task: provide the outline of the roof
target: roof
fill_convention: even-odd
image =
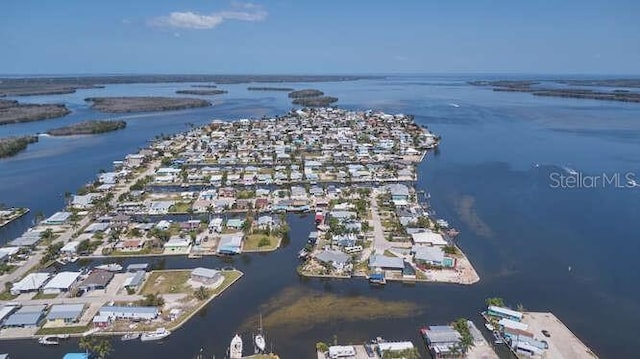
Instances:
[[[378,347],[381,352],[388,351],[399,351],[406,350],[414,348],[414,346],[412,342],[408,341],[403,341],[405,342],[386,342],[378,343]]]
[[[0,322],[12,312],[18,306],[11,306],[7,305],[0,308]]]
[[[145,278],[145,274],[146,272],[142,270],[136,272],[132,275],[126,278],[123,284],[123,286],[137,287],[141,285],[144,282]]]
[[[107,312],[128,313],[138,313],[151,314],[155,314],[159,311],[157,307],[141,306],[104,306],[100,308],[101,315],[103,311]]]
[[[93,270],[86,279],[82,281],[81,286],[106,286],[111,280],[114,276],[114,273],[108,271],[100,270]]]
[[[243,225],[244,221],[245,220],[233,218],[235,219],[229,219],[227,222],[227,226],[232,227],[240,227]]]
[[[506,328],[515,329],[526,331],[528,329],[528,325],[524,323],[519,322],[504,318],[497,323],[500,325]]]
[[[444,239],[442,235],[438,233],[433,232],[429,230],[426,230],[421,232],[413,233],[411,235],[413,239],[414,243],[425,244],[437,245],[444,246],[448,244]]]
[[[393,196],[409,196],[409,190],[407,186],[402,184],[398,184],[394,183],[394,184],[387,185],[387,188],[392,195]]]
[[[71,216],[71,212],[57,212],[43,222],[47,223],[62,222],[63,222],[67,220]]]
[[[33,326],[37,325],[39,321],[42,316],[42,312],[33,312],[29,313],[15,313],[6,320],[4,324],[6,326]]]
[[[219,247],[240,247],[241,245],[242,240],[243,236],[243,233],[239,232],[235,233],[225,234],[222,235],[219,243]]]
[[[47,317],[48,320],[63,319],[68,319],[75,320],[79,318],[82,313],[84,309],[84,304],[56,304],[52,306],[50,311]]]
[[[24,234],[20,237],[13,240],[8,243],[13,246],[25,247],[29,247],[35,245],[41,239],[40,237],[40,233],[38,232],[37,236],[33,235],[29,235],[26,233]]]
[[[216,270],[207,268],[200,267],[194,268],[191,273],[191,275],[196,276],[208,278],[214,278],[220,275],[220,272]]]
[[[351,258],[350,256],[340,251],[336,250],[326,250],[317,254],[315,257],[318,260],[326,263],[330,262],[337,263],[348,263]]]
[[[105,230],[109,227],[109,223],[92,223],[84,229],[84,232],[87,233],[91,233],[99,231],[107,231]]]
[[[44,289],[67,289],[77,280],[81,273],[79,272],[60,272],[51,279],[44,287]]]
[[[452,328],[448,326],[438,326],[434,327],[430,327],[422,333],[428,338],[429,342],[434,344],[443,343],[456,343],[460,340],[461,336],[457,331]]]
[[[149,267],[149,264],[147,263],[135,263],[137,264],[132,264],[128,265],[126,270],[128,271],[132,271],[145,270]]]
[[[369,259],[369,266],[372,267],[387,268],[400,269],[404,269],[404,262],[403,258],[399,257],[390,257],[377,254],[373,254]]]
[[[509,316],[516,317],[521,319],[523,315],[521,312],[512,310],[511,309],[497,306],[489,306],[488,308],[489,310],[497,313],[501,313]]]
[[[189,240],[177,237],[173,237],[175,238],[170,238],[164,245],[164,247],[172,247],[183,246],[181,247],[189,246],[190,242]]]
[[[49,273],[30,273],[18,282],[13,284],[11,291],[22,291],[37,290],[49,279],[50,275]]]
[[[442,262],[444,259],[444,252],[440,247],[422,246],[414,246],[413,251],[415,252],[414,259],[419,260],[433,262]]]
[[[75,252],[80,242],[78,241],[71,241],[67,243],[59,250],[62,252]]]

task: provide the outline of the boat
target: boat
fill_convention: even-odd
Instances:
[[[159,328],[152,332],[148,332],[144,333],[140,336],[140,340],[143,342],[148,341],[153,341],[160,340],[165,338],[171,334],[172,333],[164,328]]]
[[[229,358],[232,359],[241,359],[242,357],[242,349],[243,343],[241,337],[237,334],[236,334],[231,341],[229,349]]]
[[[303,260],[307,258],[309,254],[305,249],[301,249],[303,250],[299,251],[298,256],[299,259]]]
[[[127,333],[121,337],[121,341],[125,341],[134,340],[140,338],[140,333]]]
[[[38,339],[38,343],[44,345],[58,345],[59,343],[56,337],[52,336],[45,336]]]
[[[439,219],[435,221],[440,227],[447,228],[449,227],[449,223],[445,220],[443,219]]]
[[[485,327],[490,331],[492,332],[496,329],[489,323],[485,323]]]
[[[262,322],[262,316],[260,313],[260,325],[258,329],[258,333],[254,337],[254,341],[256,348],[256,352],[260,353],[264,352],[266,347],[266,341],[263,333]]]
[[[79,258],[78,256],[73,256],[71,257],[67,260],[71,263],[75,263]]]
[[[56,338],[61,340],[65,340],[70,338],[70,334],[59,334],[55,336]]]
[[[386,279],[383,273],[374,273],[369,276],[369,280],[370,284],[386,285]]]
[[[108,263],[110,264],[105,264],[94,267],[97,269],[104,270],[112,272],[118,272],[122,270],[123,268],[122,266],[116,263]]]

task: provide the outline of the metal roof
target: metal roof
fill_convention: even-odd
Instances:
[[[370,257],[369,262],[370,267],[388,268],[399,269],[404,269],[404,262],[403,258],[399,257],[388,257],[383,255],[375,254]]]
[[[207,268],[200,267],[194,268],[191,273],[191,275],[196,276],[208,278],[214,278],[220,275],[220,272],[216,270]]]
[[[42,316],[42,312],[33,312],[31,313],[15,313],[12,315],[5,321],[4,326],[36,326],[40,320]]]
[[[57,304],[52,306],[50,311],[47,317],[48,320],[63,319],[68,319],[75,320],[79,318],[82,313],[84,309],[84,304]]]
[[[49,281],[44,287],[44,289],[67,289],[77,280],[81,273],[79,272],[60,272]]]
[[[321,261],[326,263],[330,262],[337,263],[347,263],[351,257],[344,253],[340,251],[336,250],[332,251],[326,250],[316,254],[315,258]]]
[[[13,284],[11,290],[12,292],[19,291],[24,291],[37,290],[49,279],[50,275],[49,273],[31,273],[18,282]]]

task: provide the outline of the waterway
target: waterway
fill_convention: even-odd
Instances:
[[[640,278],[636,263],[640,245],[636,238],[640,230],[640,188],[628,188],[624,174],[634,174],[640,183],[640,104],[531,96],[525,93],[507,93],[466,85],[466,80],[491,77],[433,76],[397,76],[388,78],[335,83],[299,84],[277,84],[297,88],[317,88],[341,99],[337,105],[351,109],[372,109],[416,115],[416,120],[444,137],[438,152],[431,153],[419,167],[418,188],[429,192],[435,212],[461,231],[458,242],[479,272],[482,281],[472,286],[432,284],[404,285],[397,283],[374,289],[362,280],[335,280],[301,279],[296,275],[297,255],[313,225],[311,217],[288,216],[292,232],[283,249],[269,254],[241,255],[228,264],[215,258],[189,259],[181,257],[153,259],[155,266],[167,268],[232,265],[245,272],[244,277],[163,343],[113,342],[115,358],[191,358],[201,349],[220,359],[236,331],[249,343],[253,323],[262,311],[268,344],[284,358],[313,358],[315,341],[358,343],[377,336],[420,343],[418,327],[429,324],[444,324],[464,315],[481,326],[480,313],[485,297],[500,296],[513,305],[520,303],[532,311],[553,311],[569,328],[601,357],[635,357],[636,324],[640,319],[640,290],[634,285]],[[35,212],[53,213],[63,205],[65,193],[93,180],[100,169],[109,169],[112,162],[141,147],[156,135],[185,130],[189,124],[202,124],[214,119],[234,119],[277,115],[292,108],[284,92],[249,92],[243,84],[219,86],[230,93],[209,98],[215,103],[211,108],[141,115],[106,115],[89,109],[83,98],[92,96],[169,95],[189,84],[131,84],[84,90],[66,95],[23,97],[21,101],[66,103],[73,113],[65,118],[0,127],[0,136],[30,134],[84,120],[127,117],[128,126],[124,130],[98,136],[45,137],[15,157],[0,160],[0,201],[10,206],[27,206],[31,213],[0,231],[0,244],[13,239],[29,226]],[[64,352],[78,348],[75,340],[55,348],[44,348],[31,341],[0,341],[0,352],[10,352],[14,358],[61,358]],[[307,322],[283,321],[278,308],[305,309],[305,298],[329,298],[310,302],[328,312],[329,322],[315,317],[319,311],[310,311]],[[583,174],[583,182],[555,189],[559,175],[567,176],[569,168]],[[374,298],[369,319],[353,309],[354,302],[368,305],[364,298]],[[619,184],[593,185],[594,178],[619,174]],[[389,317],[377,301],[385,302],[394,317]],[[398,313],[398,305],[411,313]]]

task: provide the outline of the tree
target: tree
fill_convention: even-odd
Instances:
[[[79,346],[80,348],[90,352],[95,355],[99,359],[103,359],[109,356],[112,351],[111,342],[106,339],[100,339],[93,336],[88,336],[80,338]]]
[[[208,298],[210,293],[209,294],[209,290],[206,287],[202,286],[201,286],[196,290],[194,292],[194,297],[199,300],[204,300]]]
[[[503,299],[499,297],[490,297],[485,300],[485,304],[488,306],[492,306],[505,307],[505,304]]]
[[[146,294],[142,300],[141,301],[141,305],[144,306],[149,306],[162,307],[165,303],[165,301],[163,297],[158,293],[149,293],[151,294]]]
[[[329,346],[326,343],[322,342],[317,342],[316,345],[316,350],[323,353],[328,351],[329,350]]]

